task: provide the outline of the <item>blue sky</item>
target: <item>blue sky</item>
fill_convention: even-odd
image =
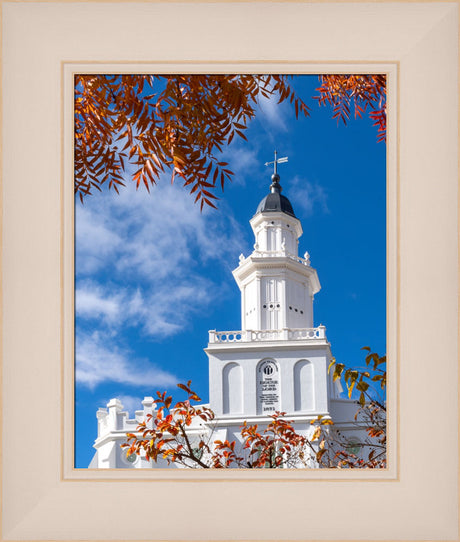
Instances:
[[[272,168],[263,166],[277,149],[279,157],[288,156],[289,162],[279,166],[282,187],[303,227],[304,235],[300,238],[299,255],[310,252],[311,264],[317,270],[322,289],[314,298],[314,325],[324,324],[334,357],[339,361],[356,366],[363,364],[362,346],[369,346],[380,354],[386,351],[386,152],[384,144],[376,142],[376,130],[367,116],[338,126],[327,107],[318,107],[312,98],[318,85],[318,76],[298,76],[293,81],[298,93],[311,108],[311,117],[296,120],[293,107],[264,99],[246,134],[248,141],[236,140],[223,152],[222,159],[229,162],[235,178],[219,195],[218,210],[206,209],[201,213],[192,196],[178,183],[171,185],[169,175],[165,175],[149,193],[141,187],[137,192],[131,182],[118,195],[112,191],[97,193],[76,204],[76,436],[75,441],[76,467],[87,467],[94,453],[92,446],[97,432],[96,411],[114,397],[119,397],[132,416],[143,397],[165,389],[180,397],[175,383],[190,380],[204,402],[208,402],[208,366],[205,352],[209,329],[240,330],[240,294],[231,272],[238,264],[238,254],[249,255],[255,240],[249,223],[260,201],[268,192]]]

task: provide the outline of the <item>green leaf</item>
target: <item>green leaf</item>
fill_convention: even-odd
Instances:
[[[369,384],[368,383],[363,381],[359,381],[356,386],[359,391],[364,392],[369,388]]]

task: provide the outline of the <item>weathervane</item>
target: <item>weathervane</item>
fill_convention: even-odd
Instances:
[[[288,162],[288,157],[285,157],[277,159],[277,152],[275,149],[274,154],[275,158],[274,161],[270,162],[267,162],[263,165],[267,166],[273,164],[274,164],[274,175],[278,175],[277,170],[277,164]]]

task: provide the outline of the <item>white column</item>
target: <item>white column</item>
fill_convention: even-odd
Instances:
[[[256,304],[257,326],[257,330],[261,330],[261,281],[259,277],[257,277],[256,280]]]
[[[112,398],[107,405],[108,409],[108,425],[111,430],[115,430],[119,429],[118,425],[118,421],[119,415],[122,411],[123,407],[121,401],[115,398]]]
[[[246,286],[243,286],[243,287],[241,291],[241,329],[243,330],[247,329],[246,320]]]
[[[275,249],[277,252],[281,252],[282,248],[282,226],[280,225],[281,226],[276,226],[276,245]]]
[[[154,401],[153,397],[148,396],[143,398],[145,399],[142,401],[143,409],[143,413],[144,421],[146,422],[147,428],[152,429],[153,427],[153,415],[154,411],[156,408],[156,404]],[[148,414],[152,416],[152,418],[148,419],[147,418]]]
[[[104,408],[99,408],[96,414],[96,415],[98,422],[98,434],[97,436],[99,437],[106,433],[107,429],[107,421],[108,413],[106,409]]]
[[[287,283],[285,273],[283,273],[281,281],[280,296],[280,302],[281,308],[280,313],[279,327],[280,329],[287,328],[287,300],[286,302],[287,297],[286,293]]]

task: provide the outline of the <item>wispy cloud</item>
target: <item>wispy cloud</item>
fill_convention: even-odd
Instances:
[[[101,329],[105,327],[109,330],[125,329],[128,327],[141,329],[144,334],[157,338],[168,336],[177,333],[187,322],[189,317],[198,310],[204,310],[211,299],[209,293],[212,289],[212,282],[200,277],[195,277],[193,284],[185,282],[168,289],[170,282],[162,283],[157,287],[153,284],[148,288],[133,287],[118,288],[113,282],[103,285],[93,281],[85,281],[76,291],[76,314],[79,319],[94,323]]]
[[[290,200],[295,202],[295,211],[300,208],[305,216],[309,216],[313,214],[315,210],[319,210],[323,213],[328,214],[330,213],[327,203],[328,198],[325,189],[320,184],[311,182],[297,176],[292,179],[289,191]]]
[[[154,387],[174,385],[177,381],[176,377],[170,373],[161,369],[144,359],[135,359],[130,351],[121,349],[116,343],[116,337],[97,331],[90,334],[78,334],[76,338],[76,382],[91,389],[104,382],[113,382],[131,386],[150,386]]]
[[[229,163],[229,167],[234,174],[232,178],[232,183],[238,185],[245,185],[247,179],[251,179],[254,173],[261,165],[257,157],[258,148],[252,143],[244,143],[239,139],[234,139],[230,146],[224,146],[222,153],[222,161],[225,161]]]
[[[116,397],[121,401],[124,410],[128,412],[133,418],[135,410],[142,410],[143,408],[142,402],[143,398],[138,397],[125,394],[123,394]]]
[[[184,188],[163,181],[149,194],[142,190],[136,191],[131,182],[119,194],[105,193],[96,196],[83,206],[77,203],[76,238],[76,251],[77,379],[79,383],[93,388],[102,382],[111,381],[133,385],[149,383],[156,385],[175,381],[169,373],[150,367],[146,361],[134,359],[125,346],[124,331],[136,329],[142,336],[157,340],[180,333],[189,326],[195,314],[203,314],[212,302],[225,291],[226,286],[216,282],[217,278],[203,278],[203,269],[207,266],[227,268],[228,261],[237,261],[238,254],[246,248],[240,245],[244,235],[230,212],[199,211]]]
[[[94,319],[103,319],[109,324],[119,321],[124,297],[120,292],[115,293],[111,292],[104,292],[101,285],[89,282],[87,282],[76,290],[76,313],[78,317]]]
[[[106,200],[106,197],[102,198],[98,195],[95,195],[96,204],[92,201],[83,207],[78,201],[76,207],[76,240],[77,274],[87,274],[95,272],[105,265],[107,261],[115,257],[117,252],[122,245],[122,240],[116,231],[116,225],[110,222],[110,211],[103,209],[102,199]]]
[[[259,110],[258,114],[263,125],[267,122],[270,126],[282,131],[287,132],[288,129],[287,122],[285,115],[285,109],[282,104],[278,104],[279,94],[275,93],[267,97],[260,95],[258,104]]]
[[[149,194],[143,189],[136,191],[131,181],[118,195],[113,193],[104,194],[89,202],[87,208],[77,205],[76,240],[77,273],[83,275],[111,266],[113,271],[121,273],[134,272],[139,276],[160,278],[180,274],[183,265],[195,260],[225,260],[238,250],[239,225],[229,222],[227,213],[217,213],[211,210],[200,213],[199,206],[193,205],[191,198],[184,188],[162,181]]]

